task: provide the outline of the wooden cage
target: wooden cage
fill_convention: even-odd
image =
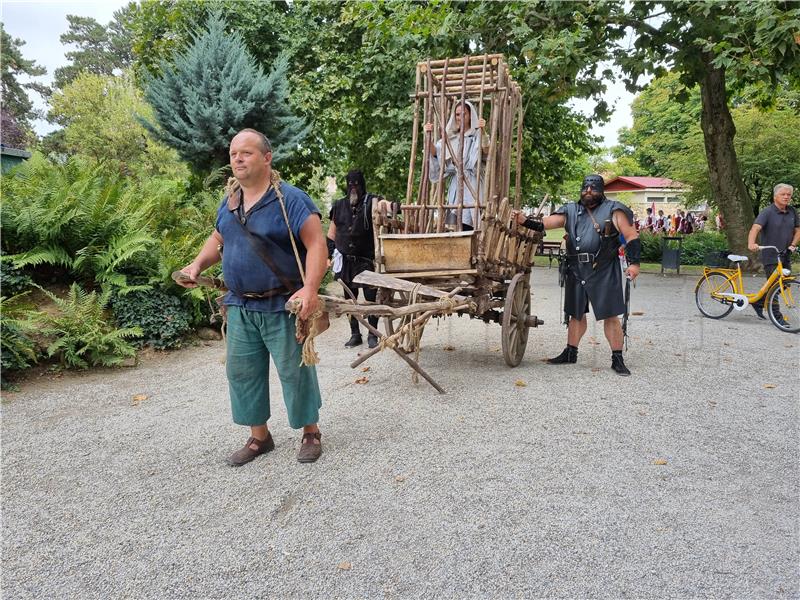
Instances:
[[[413,94],[414,114],[406,197],[398,217],[377,211],[373,215],[376,227],[376,261],[380,272],[415,278],[459,276],[477,276],[501,281],[528,270],[540,235],[511,223],[511,210],[520,206],[521,194],[523,105],[519,85],[513,80],[502,55],[485,55],[422,61],[417,64],[415,89]],[[465,143],[476,143],[475,136],[479,145],[477,168],[465,169]],[[467,110],[485,122],[484,128],[470,119],[470,134],[462,124],[454,131],[456,109],[460,106],[461,123]],[[513,198],[508,197],[514,177]],[[464,139],[471,134],[472,142]]]

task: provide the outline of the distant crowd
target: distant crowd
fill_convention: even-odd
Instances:
[[[662,209],[653,214],[652,208],[646,208],[647,213],[644,218],[640,218],[638,214],[634,214],[635,226],[637,231],[646,231],[651,233],[668,235],[687,234],[705,230],[708,218],[705,214],[695,213],[679,210],[673,215],[665,215]],[[725,227],[722,219],[718,215],[716,223],[717,230],[721,230]]]

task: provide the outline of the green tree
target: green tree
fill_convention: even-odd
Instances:
[[[604,89],[603,79],[610,74],[593,66],[609,55],[608,42],[622,35],[611,19],[619,6],[613,3],[485,2],[331,2],[293,3],[288,40],[295,65],[292,78],[295,100],[305,114],[314,114],[316,125],[311,143],[315,154],[337,174],[354,165],[363,168],[372,187],[394,197],[404,196],[412,126],[412,111],[408,96],[414,87],[415,63],[428,58],[499,52],[504,54],[525,96],[524,189],[527,195],[557,188],[569,163],[578,155],[592,149],[586,120],[566,106],[570,97],[597,97]],[[606,118],[609,107],[598,101],[596,118]]]
[[[186,174],[174,151],[155,141],[141,123],[137,116],[150,119],[154,116],[151,107],[145,102],[141,91],[136,88],[130,75],[126,72],[119,76],[85,73],[53,94],[49,118],[63,126],[63,142],[67,151],[73,154],[84,154],[98,161],[111,160],[127,169],[141,168],[148,174],[169,174],[177,177]]]
[[[276,0],[269,2],[244,2],[240,0],[207,0],[200,2],[193,0],[142,0],[129,26],[133,39],[133,51],[136,58],[137,77],[160,74],[160,65],[169,61],[175,55],[185,51],[192,43],[196,23],[205,23],[210,15],[219,14],[231,29],[241,35],[249,51],[260,65],[270,64],[281,52],[284,46],[282,35],[286,26],[286,16],[290,10],[288,3],[283,0]]]
[[[701,101],[698,87],[687,91],[679,80],[678,73],[670,72],[651,81],[636,97],[631,104],[632,127],[619,130],[619,146],[613,149],[613,155],[618,159],[625,157],[632,159],[637,166],[636,172],[624,173],[628,175],[644,175],[666,177],[674,176],[674,158],[686,150],[690,138],[701,134],[700,125]],[[679,96],[686,97],[683,102],[676,101]]]
[[[712,197],[725,213],[730,248],[745,253],[747,232],[753,220],[753,210],[743,181],[734,143],[736,131],[729,105],[731,94],[748,84],[760,86],[762,103],[769,103],[779,82],[785,80],[795,85],[800,77],[800,48],[794,37],[800,29],[800,8],[792,2],[723,2],[682,0],[668,3],[643,1],[632,3],[627,14],[621,23],[631,27],[636,35],[633,47],[619,47],[616,52],[616,61],[627,76],[627,83],[632,87],[641,75],[649,72],[659,74],[665,71],[664,64],[671,64],[685,87],[699,86],[701,101],[701,125]]]
[[[800,128],[800,112],[791,108],[785,100],[779,100],[777,106],[773,109],[765,111],[751,105],[744,105],[733,109],[733,117],[737,130],[735,146],[745,187],[752,204],[754,215],[773,200],[773,186],[778,183],[787,183],[793,186],[795,190],[793,196],[794,203],[800,201],[800,139],[798,135]]]
[[[72,81],[81,73],[91,73],[99,75],[110,75],[127,68],[133,63],[131,26],[137,10],[136,3],[131,3],[114,13],[114,19],[105,27],[92,18],[73,15],[67,15],[69,26],[67,33],[60,35],[61,44],[74,44],[78,49],[66,52],[65,56],[72,64],[56,69],[54,76],[54,87],[62,88]]]
[[[11,148],[23,148],[27,145],[28,136],[27,132],[20,126],[16,118],[4,106],[0,107],[0,142],[4,145]]]
[[[0,50],[2,105],[8,116],[6,118],[23,130],[30,130],[30,121],[38,116],[28,95],[28,91],[34,91],[46,97],[49,92],[48,88],[42,84],[35,82],[20,83],[20,76],[35,77],[45,75],[47,71],[33,60],[24,59],[21,48],[26,44],[23,40],[11,37],[0,22]]]
[[[800,114],[789,105],[787,98],[780,96],[775,107],[765,110],[751,104],[753,95],[748,95],[750,101],[730,109],[737,133],[734,144],[743,184],[754,216],[764,207],[772,202],[774,185],[778,183],[789,183],[795,187],[794,201],[800,200],[800,141],[795,133],[800,129]],[[704,153],[704,144],[702,135],[699,129],[684,139],[684,147],[672,155],[672,168],[669,175],[690,185],[693,189],[686,199],[692,203],[697,203],[709,198],[711,204],[725,210],[714,198]]]
[[[711,187],[702,131],[700,125],[701,100],[699,88],[685,89],[673,71],[651,81],[632,103],[633,126],[620,132],[620,146],[613,151],[618,161],[634,162],[624,174],[670,177],[690,185],[692,189],[686,200],[693,205],[707,200],[716,207],[717,203]],[[757,86],[744,87],[732,100],[731,114],[737,133],[734,144],[741,175],[754,214],[772,201],[772,186],[778,182],[795,183],[800,172],[800,141],[794,133],[800,128],[800,113],[797,109],[798,93],[790,91],[781,81],[776,91],[776,106],[766,110],[756,105],[763,91]],[[685,99],[683,103],[676,100],[681,94]]]
[[[199,171],[208,171],[228,164],[228,147],[231,137],[242,128],[251,127],[263,132],[271,139],[276,163],[295,152],[308,130],[301,119],[293,115],[288,104],[288,61],[285,56],[277,58],[269,75],[265,75],[248,51],[239,33],[228,34],[222,16],[214,15],[209,18],[205,30],[195,31],[192,46],[177,56],[173,64],[161,63],[161,76],[146,77],[146,97],[153,107],[157,125],[145,120],[144,125],[156,138],[178,151],[179,155]]]

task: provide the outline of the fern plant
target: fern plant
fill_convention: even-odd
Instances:
[[[6,380],[6,375],[10,372],[24,370],[37,361],[36,345],[27,335],[33,328],[31,324],[25,317],[27,313],[25,307],[21,305],[20,301],[28,292],[8,298],[0,296],[0,362],[2,366],[2,389],[13,389],[12,385]]]
[[[63,267],[72,278],[92,283],[109,284],[127,290],[129,275],[157,274],[159,258],[152,250],[158,246],[157,232],[162,229],[162,220],[173,220],[175,198],[180,195],[180,182],[158,179],[144,182],[112,172],[105,166],[80,157],[72,157],[63,164],[55,164],[36,153],[30,160],[2,182],[2,214],[3,243],[10,254],[9,258],[16,267],[35,267],[46,265]]]
[[[106,320],[105,312],[110,298],[110,290],[99,295],[95,292],[87,292],[74,283],[70,288],[67,297],[62,299],[46,290],[41,289],[57,306],[60,314],[52,315],[37,312],[35,319],[43,335],[56,339],[46,348],[49,357],[57,356],[62,367],[84,369],[92,366],[111,366],[119,364],[126,358],[135,356],[135,348],[126,340],[143,335],[140,327],[129,327],[117,329]]]

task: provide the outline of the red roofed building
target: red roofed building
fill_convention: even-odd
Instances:
[[[655,203],[656,211],[663,210],[665,214],[674,214],[682,205],[684,201],[683,194],[689,191],[689,187],[682,183],[668,178],[654,177],[637,177],[619,176],[605,182],[605,193],[608,198],[621,201],[630,206],[633,211],[643,218],[647,209]]]

